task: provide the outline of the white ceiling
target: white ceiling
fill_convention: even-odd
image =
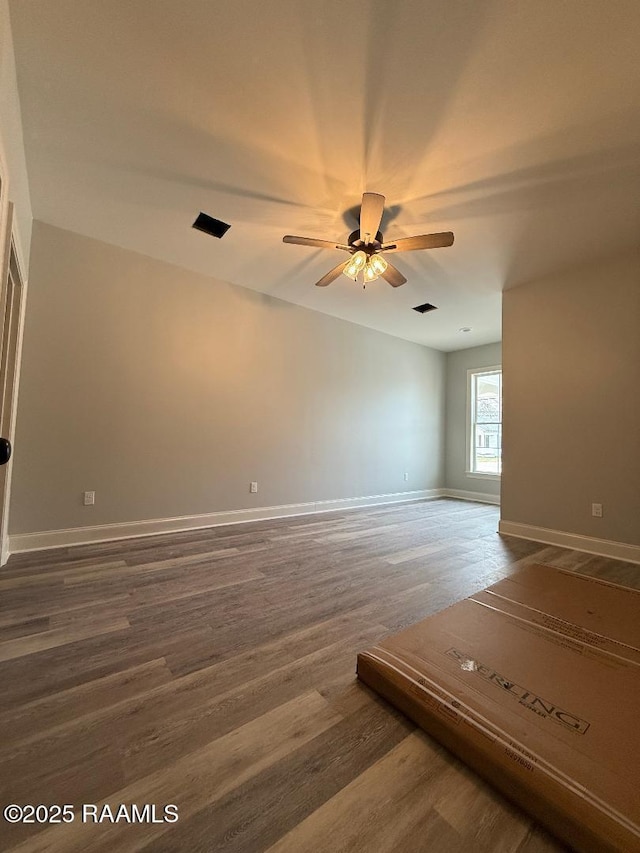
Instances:
[[[499,340],[501,289],[638,244],[640,229],[640,5],[637,0],[324,0],[14,0],[10,4],[32,205],[37,219],[444,351]],[[366,189],[386,195],[385,239],[451,229],[457,238],[453,248],[396,255],[393,260],[410,281],[396,290],[379,280],[364,291],[343,276],[327,289],[312,284],[345,257],[342,253],[282,244],[284,233],[344,240],[357,223],[348,213]],[[233,225],[221,241],[189,228],[200,209]],[[409,309],[429,300],[439,311],[420,316]]]

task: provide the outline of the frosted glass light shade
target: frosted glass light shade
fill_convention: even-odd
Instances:
[[[367,263],[367,254],[363,251],[359,251],[353,254],[343,271],[343,273],[348,277],[354,279]]]
[[[371,267],[375,272],[377,276],[381,275],[387,270],[388,264],[384,258],[378,254],[374,254],[370,259],[369,263]]]
[[[370,262],[365,265],[363,276],[366,282],[370,282],[376,280],[379,276],[379,272],[378,274]]]

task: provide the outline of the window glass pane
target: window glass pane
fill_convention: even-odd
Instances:
[[[500,378],[499,374],[491,374],[489,375],[480,375],[475,377],[476,383],[476,391],[475,395],[476,405],[476,422],[492,422],[496,423],[500,421]]]
[[[484,373],[480,371],[471,374],[471,415],[470,434],[471,440],[470,469],[472,473],[497,475],[501,475],[502,413],[502,372],[498,371]]]
[[[500,448],[501,440],[499,424],[483,424],[477,423],[474,428],[475,438],[475,454],[476,472],[483,473],[500,474]]]

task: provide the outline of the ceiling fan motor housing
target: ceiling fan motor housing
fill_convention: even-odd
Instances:
[[[364,243],[360,238],[360,230],[356,229],[348,236],[347,244],[355,249],[364,249],[365,251],[370,250],[369,253],[374,252],[379,250],[383,242],[383,237],[380,231],[377,232],[373,241],[366,247]]]

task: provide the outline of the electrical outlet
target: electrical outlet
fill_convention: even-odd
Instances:
[[[592,503],[592,517],[603,518],[603,509],[602,504],[598,503]]]
[[[250,484],[250,493],[254,493],[253,494],[258,492],[258,482],[253,480]]]
[[[91,506],[95,504],[95,491],[84,491],[83,502],[85,506]]]
[[[409,479],[409,474],[410,473],[406,472],[404,474],[404,480],[406,483]]]

